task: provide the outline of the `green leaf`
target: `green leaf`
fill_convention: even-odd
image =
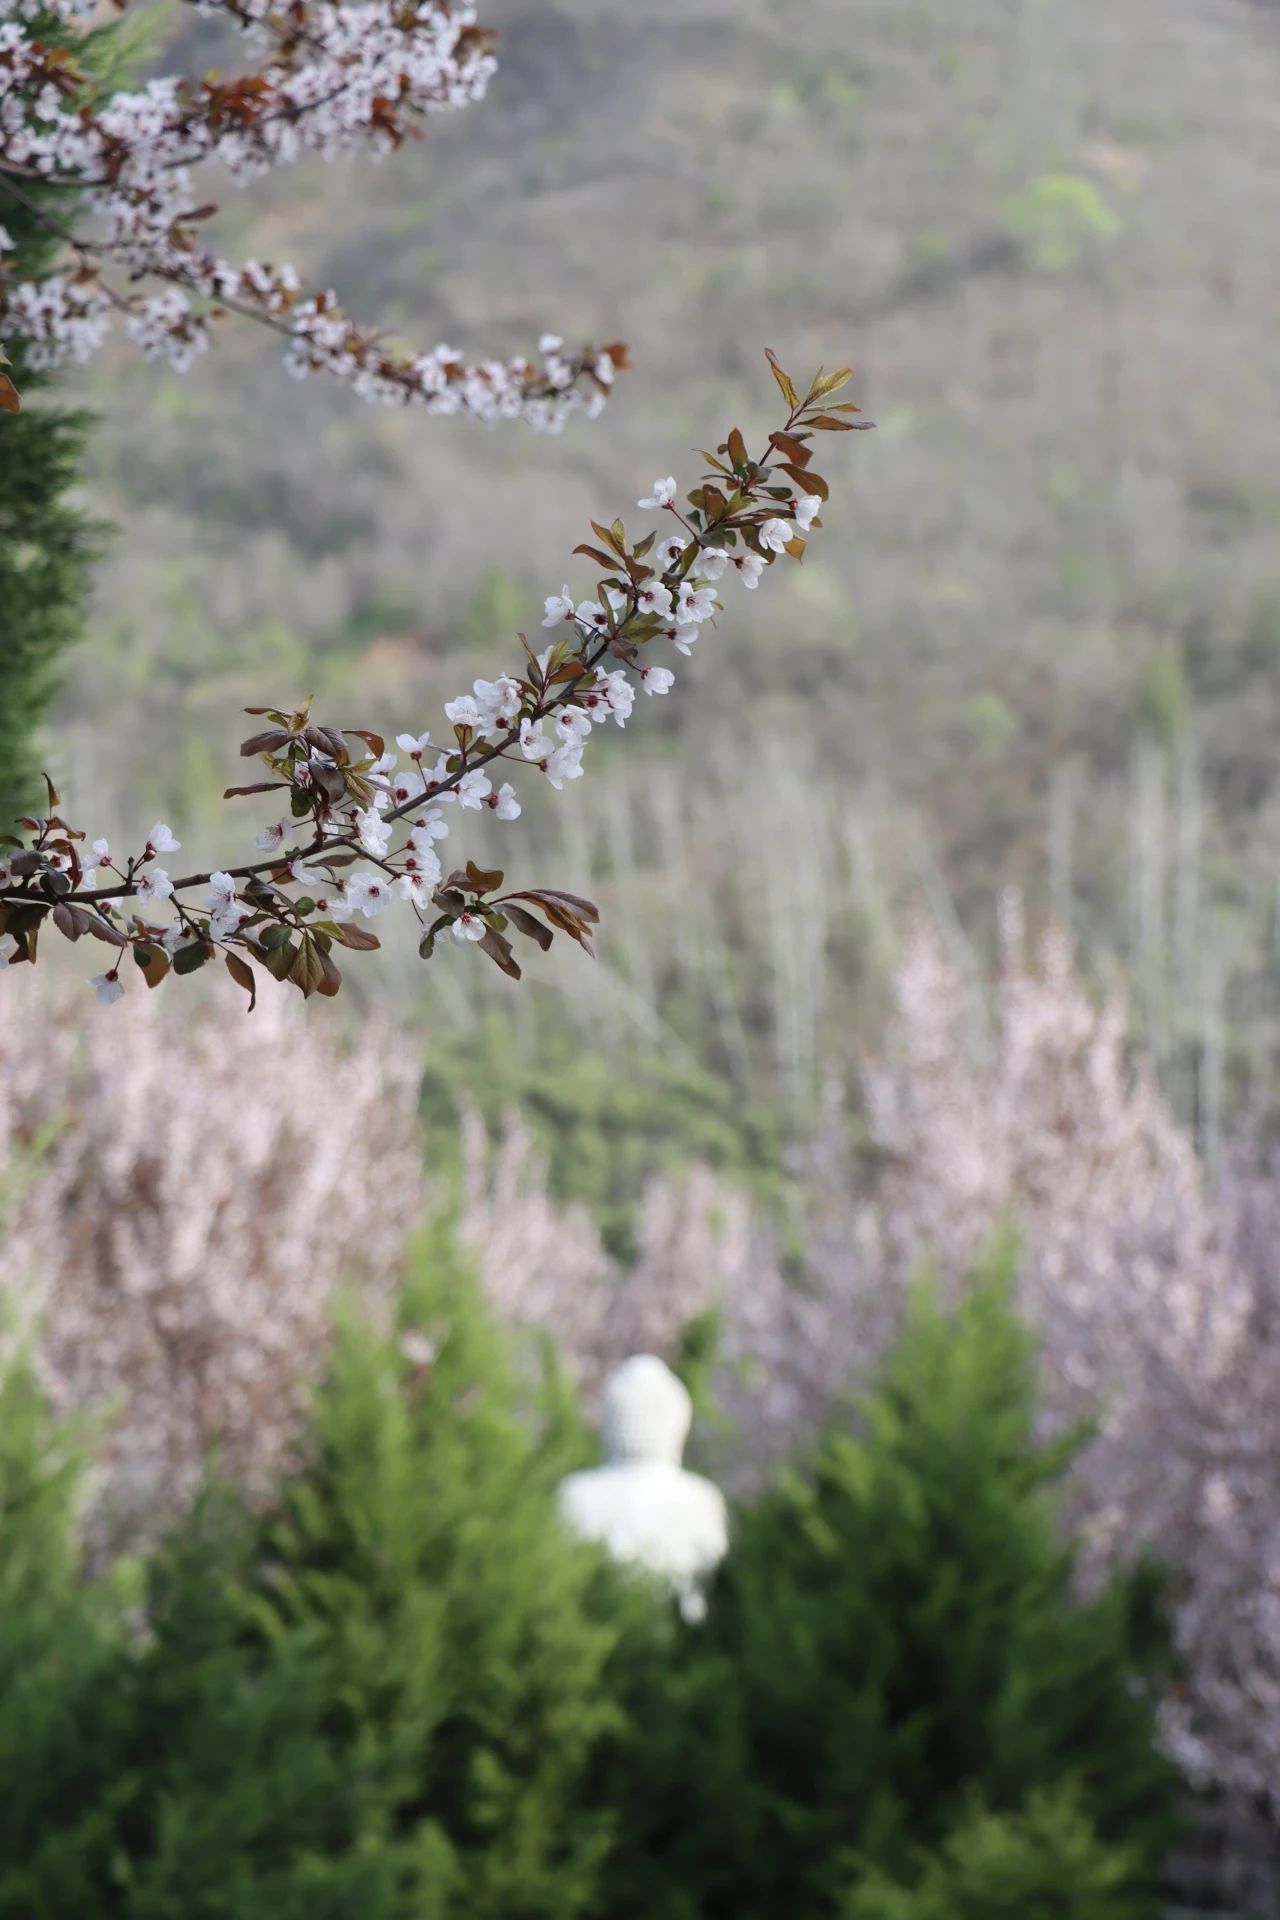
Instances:
[[[811,387],[805,401],[806,406],[824,401],[844,387],[852,377],[852,368],[843,368],[827,375],[820,369]]]
[[[210,943],[202,940],[193,942],[178,949],[173,959],[173,971],[180,976],[189,975],[202,968],[213,955],[214,949]]]

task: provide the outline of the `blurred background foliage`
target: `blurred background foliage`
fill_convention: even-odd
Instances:
[[[624,1072],[655,1055],[731,1086],[733,1110],[777,1103],[802,1117],[842,1036],[875,1021],[897,913],[922,904],[972,947],[978,982],[993,942],[992,901],[1008,881],[1079,934],[1096,977],[1132,981],[1137,1032],[1210,1149],[1226,1108],[1275,1095],[1280,897],[1274,851],[1277,618],[1276,329],[1280,180],[1257,158],[1275,145],[1280,24],[1268,6],[1132,0],[1106,11],[1039,0],[943,0],[659,1],[647,10],[496,0],[502,65],[485,110],[442,123],[385,169],[306,167],[229,201],[221,219],[261,258],[288,256],[411,339],[515,349],[545,328],[631,340],[636,361],[602,424],[553,440],[369,409],[325,384],[284,381],[270,342],[242,327],[187,378],[111,358],[82,381],[104,420],[91,449],[91,499],[122,528],[97,579],[91,642],[74,659],[49,751],[85,813],[121,831],[165,814],[211,859],[223,857],[239,706],[312,693],[336,719],[418,731],[475,671],[495,672],[562,580],[588,513],[629,508],[651,478],[737,418],[750,434],[772,420],[762,344],[795,366],[850,357],[877,434],[841,450],[827,533],[771,597],[738,595],[667,703],[594,752],[588,785],[528,808],[521,865],[589,888],[605,908],[602,985],[544,967],[548,988],[512,990],[457,956],[403,965],[396,992],[432,1032],[504,1019],[530,1076],[566,1020]],[[161,19],[193,61],[213,44],[184,10]],[[659,1093],[642,1135],[676,1109]],[[129,729],[102,723],[126,699]]]

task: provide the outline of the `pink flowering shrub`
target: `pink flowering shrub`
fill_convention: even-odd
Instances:
[[[28,985],[0,1000],[0,1166],[4,1172],[3,1278],[12,1334],[35,1322],[42,1375],[56,1409],[102,1411],[103,1524],[134,1531],[176,1511],[193,1491],[208,1450],[253,1489],[267,1488],[289,1458],[299,1432],[306,1384],[323,1364],[334,1288],[350,1283],[375,1309],[393,1290],[407,1233],[423,1209],[421,1158],[414,1127],[415,1077],[401,1051],[370,1031],[352,1051],[283,1004],[269,1003],[252,1019],[182,1019],[151,996],[132,996],[122,1026],[77,1028],[67,1006]]]
[[[1274,1384],[1280,1369],[1280,1197],[1275,1166],[1242,1145],[1214,1190],[1144,1065],[1128,1056],[1121,1007],[1094,1008],[1073,975],[1065,941],[1051,932],[1033,966],[1025,965],[1017,935],[1009,940],[989,1046],[976,1048],[960,982],[931,942],[917,943],[899,975],[899,1018],[883,1059],[865,1075],[871,1135],[883,1159],[873,1201],[880,1282],[897,1285],[928,1252],[951,1285],[984,1237],[1003,1217],[1020,1231],[1022,1304],[1043,1337],[1049,1406],[1060,1421],[1097,1413],[1100,1428],[1074,1469],[1075,1501],[1095,1566],[1150,1546],[1173,1568],[1179,1584],[1176,1628],[1190,1683],[1168,1706],[1165,1731],[1189,1777],[1280,1808],[1280,1408]],[[848,1268],[835,1287],[859,1284]]]

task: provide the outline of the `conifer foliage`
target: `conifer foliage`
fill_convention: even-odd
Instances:
[[[1074,1445],[1036,1440],[1034,1351],[1008,1306],[1009,1255],[1000,1255],[952,1318],[922,1294],[880,1381],[854,1426],[831,1429],[811,1461],[738,1517],[738,1535],[702,1631],[675,1639],[666,1689],[655,1667],[633,1700],[638,1746],[619,1765],[616,1790],[625,1807],[607,1914],[761,1920],[792,1911],[815,1920],[848,1912],[859,1920],[969,1913],[1150,1915],[1169,1831],[1170,1771],[1155,1750],[1150,1684],[1161,1668],[1164,1639],[1145,1572],[1081,1605],[1072,1595],[1072,1555],[1061,1546],[1051,1490]],[[1050,1863],[1069,1856],[1082,1904],[1054,1905],[1064,1875]],[[1006,1881],[1024,1902],[1001,1908],[994,1891]]]
[[[11,1920],[352,1920],[536,1920],[584,1913],[609,1835],[606,1814],[588,1809],[585,1771],[614,1711],[600,1678],[617,1630],[588,1600],[601,1574],[596,1556],[558,1531],[550,1494],[578,1435],[571,1419],[530,1404],[462,1276],[440,1249],[404,1292],[404,1329],[388,1335],[351,1320],[339,1329],[331,1373],[316,1401],[313,1454],[266,1523],[216,1487],[150,1563],[141,1605],[112,1577],[83,1583],[68,1548],[75,1465],[63,1466],[27,1375],[22,1420],[0,1433],[0,1679],[0,1917]]]
[[[83,412],[56,407],[39,394],[48,378],[30,369],[25,344],[13,342],[8,373],[23,395],[22,412],[5,415],[0,471],[0,824],[0,831],[8,831],[15,817],[31,809],[40,786],[35,735],[55,690],[59,655],[78,633],[95,537],[93,526],[74,500],[88,418]],[[31,212],[5,204],[2,216],[17,258],[35,268],[51,245]]]
[[[986,1276],[954,1316],[922,1297],[856,1429],[832,1430],[812,1460],[739,1516],[735,1546],[700,1627],[558,1529],[551,1489],[582,1456],[582,1430],[550,1378],[518,1369],[450,1250],[436,1241],[415,1262],[392,1329],[350,1317],[339,1326],[306,1457],[266,1517],[217,1485],[146,1565],[85,1568],[74,1546],[80,1453],[46,1418],[30,1370],[14,1368],[0,1390],[0,1920],[723,1920],[1156,1920],[1158,1873],[1169,1835],[1172,1772],[1156,1753],[1149,1689],[1163,1658],[1163,1638],[1143,1580],[1113,1585],[1087,1605],[1074,1598],[1050,1488],[1070,1448],[1036,1441],[1033,1355],[1007,1304],[1007,1273]]]

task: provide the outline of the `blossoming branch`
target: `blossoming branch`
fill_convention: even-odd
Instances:
[[[22,339],[36,368],[87,358],[101,346],[116,316],[144,353],[184,369],[209,346],[214,322],[230,312],[253,319],[284,336],[289,372],[328,371],[371,400],[487,419],[518,417],[554,431],[578,406],[597,414],[627,353],[621,344],[569,351],[556,333],[541,336],[538,359],[471,361],[447,344],[417,355],[395,352],[374,330],[354,324],[332,291],[307,291],[292,265],[227,261],[203,242],[202,229],[217,208],[197,184],[198,170],[218,166],[240,184],[309,154],[331,158],[362,150],[380,158],[419,134],[425,117],[482,100],[495,67],[491,41],[468,0],[373,0],[354,5],[325,0],[197,0],[201,13],[228,21],[250,45],[255,63],[236,77],[169,75],[102,97],[88,62],[46,32],[51,18],[72,29],[95,11],[93,0],[0,0],[0,338]],[[3,220],[5,199],[60,242],[52,264],[35,277],[24,276]],[[13,411],[13,386],[6,375],[0,403]],[[50,209],[54,188],[66,190],[67,208]]]
[[[511,822],[522,812],[513,778],[539,773],[556,791],[583,774],[585,749],[596,727],[630,718],[637,692],[665,697],[676,675],[652,657],[664,641],[686,657],[721,607],[720,586],[735,577],[750,590],[783,554],[800,560],[829,490],[811,462],[814,434],[866,427],[853,403],[832,400],[851,374],[819,372],[803,398],[770,352],[769,363],[790,411],[760,458],[752,458],[736,427],[706,461],[708,470],[680,505],[674,477],[660,478],[638,505],[663,516],[663,527],[630,541],[622,520],[592,524],[593,540],[574,549],[602,569],[592,598],[575,599],[568,584],[544,601],[548,641],[536,654],[523,635],[520,669],[484,681],[445,705],[446,729],[397,735],[395,753],[375,731],[315,722],[308,705],[247,709],[265,724],[242,744],[241,754],[262,761],[266,777],[227,790],[226,796],[278,794],[283,816],[262,829],[248,863],[174,879],[160,861],[180,847],[166,823],[157,822],[141,849],[124,856],[64,820],[51,784],[48,816],[21,819],[22,836],[0,835],[1,966],[35,961],[45,925],[72,941],[91,936],[119,952],[91,985],[108,1005],[124,992],[128,951],[149,986],[197,971],[218,954],[254,1003],[259,969],[310,994],[333,995],[342,984],[333,949],[371,950],[380,944],[367,925],[395,902],[408,906],[421,924],[420,954],[428,959],[441,935],[478,947],[509,976],[521,976],[510,935],[519,933],[546,950],[561,930],[589,951],[595,906],[556,887],[527,887],[501,893],[505,875],[469,860],[446,875],[440,851],[454,818],[469,812]]]

